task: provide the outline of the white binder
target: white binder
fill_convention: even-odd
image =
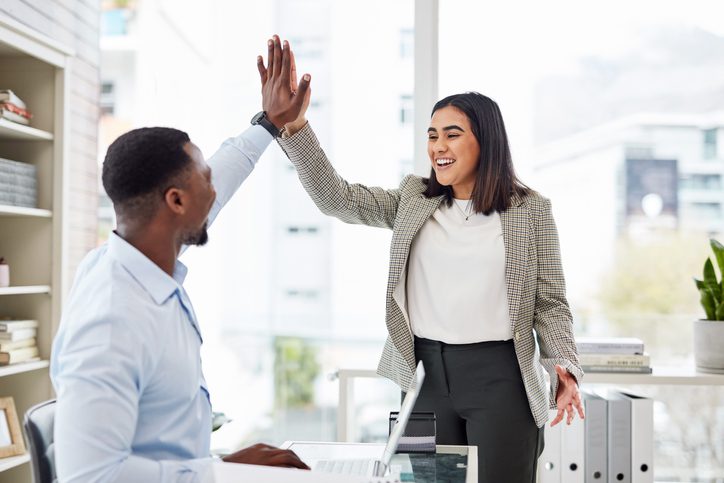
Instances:
[[[631,420],[631,400],[622,396],[620,392],[610,391],[606,394],[608,401],[608,474],[609,481],[627,483],[631,483],[631,441],[632,437]]]
[[[608,430],[607,417],[607,401],[600,396],[583,390],[581,394],[583,398],[585,410],[584,430],[585,448],[584,447],[585,461],[584,465],[585,473],[584,483],[603,483],[608,481],[607,466],[608,453],[607,442],[607,434]]]
[[[561,483],[584,483],[585,470],[584,451],[585,446],[584,425],[585,420],[581,420],[577,413],[570,425],[565,425],[565,420],[561,423]]]
[[[627,398],[631,404],[631,483],[653,483],[653,464],[654,460],[653,439],[653,400],[648,398],[623,391],[620,391],[621,396]]]
[[[557,416],[557,410],[551,409],[549,412],[549,419],[544,428],[544,448],[542,453],[538,460],[537,470],[538,476],[538,483],[561,483],[561,427],[564,423],[560,423],[553,427],[550,427],[550,422]]]

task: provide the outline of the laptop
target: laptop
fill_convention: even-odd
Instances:
[[[396,452],[400,439],[404,433],[425,377],[425,370],[421,360],[416,367],[414,386],[407,392],[402,403],[396,423],[391,431],[384,449],[381,459],[365,459],[321,460],[313,467],[313,471],[338,474],[380,477],[388,473],[391,459]]]

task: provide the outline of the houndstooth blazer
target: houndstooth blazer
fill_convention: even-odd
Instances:
[[[578,361],[572,328],[572,319],[565,295],[565,286],[556,227],[552,215],[550,201],[536,193],[522,197],[514,196],[510,207],[500,214],[505,248],[505,275],[510,316],[515,350],[533,417],[539,427],[546,423],[549,407],[554,408],[558,379],[553,366],[559,364],[568,370],[580,384],[583,374]],[[337,174],[322,149],[309,124],[287,139],[279,139],[279,144],[295,166],[303,186],[322,212],[349,223],[393,229],[386,302],[386,322],[389,335],[376,372],[396,382],[405,391],[411,386],[415,365],[414,342],[407,316],[404,285],[411,242],[425,222],[439,206],[444,197],[426,198],[423,193],[426,188],[421,177],[409,175],[402,180],[399,188],[390,190],[348,183]],[[549,372],[550,391],[543,372]]]

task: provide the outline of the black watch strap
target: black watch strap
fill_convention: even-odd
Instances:
[[[273,138],[277,138],[280,134],[280,130],[268,119],[265,111],[259,111],[251,120],[251,125],[260,125],[266,129],[272,136]]]

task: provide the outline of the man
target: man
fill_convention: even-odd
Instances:
[[[268,81],[263,87],[263,112],[253,118],[254,125],[237,137],[227,140],[206,165],[200,151],[182,131],[168,128],[142,128],[123,134],[109,148],[103,165],[102,182],[113,203],[118,222],[107,243],[89,253],[79,267],[53,348],[50,372],[58,397],[55,421],[55,458],[59,482],[190,482],[199,480],[210,465],[211,406],[200,361],[201,332],[191,303],[182,285],[187,269],[176,259],[186,245],[203,245],[207,240],[207,227],[253,169],[255,163],[282,126],[298,117],[310,81],[307,75],[298,86],[292,86],[291,50],[276,37],[269,42]],[[307,468],[293,453],[264,445],[256,445],[223,458],[231,462]]]

